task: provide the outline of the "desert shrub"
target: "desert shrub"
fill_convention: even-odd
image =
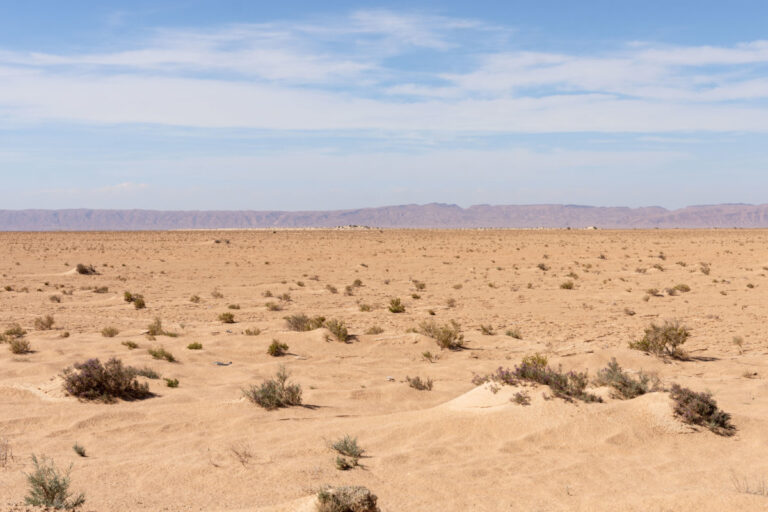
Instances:
[[[335,460],[335,465],[338,470],[344,471],[352,469],[358,465],[358,460],[354,459],[350,459],[341,456],[337,456]]]
[[[128,291],[124,291],[124,301],[128,303],[133,303],[135,309],[145,309],[146,305],[143,295],[138,294],[134,294]]]
[[[102,286],[94,288],[93,292],[98,294],[102,294],[110,292],[109,291],[109,287],[105,286]]]
[[[11,339],[16,338],[20,338],[26,335],[27,333],[18,323],[14,323],[9,326],[3,333],[6,338]]]
[[[34,319],[34,326],[36,330],[50,330],[53,326],[55,322],[53,315],[47,315],[44,317],[38,317]]]
[[[234,315],[232,313],[226,312],[225,313],[221,313],[218,318],[222,323],[229,324],[235,323]]]
[[[317,494],[316,512],[380,512],[377,502],[378,498],[373,494],[367,488],[359,486],[342,486],[334,488],[327,488],[320,490]]]
[[[217,299],[223,298],[225,296],[218,290],[216,289],[211,292],[211,297]]]
[[[61,297],[58,295],[53,295],[49,296],[49,298],[50,301],[56,303],[61,303]]]
[[[669,392],[674,404],[674,413],[686,423],[704,426],[719,435],[729,436],[734,434],[735,428],[730,422],[731,416],[717,407],[717,403],[712,397],[710,393],[700,392],[695,392],[688,388],[684,388],[677,384],[673,384]]]
[[[432,379],[428,378],[423,380],[418,376],[411,378],[407,376],[406,379],[410,387],[420,391],[424,390],[431,391],[433,387],[433,383]]]
[[[349,338],[348,330],[344,322],[336,319],[332,319],[325,322],[325,326],[333,335],[337,340],[343,342],[347,342]]]
[[[425,351],[421,354],[423,359],[431,363],[432,363],[439,359],[439,356],[433,354],[429,351]]]
[[[510,337],[514,338],[515,339],[522,339],[522,335],[519,329],[515,328],[511,328],[513,329],[508,329],[505,334]]]
[[[285,354],[289,347],[286,343],[281,343],[278,339],[273,339],[267,350],[268,355],[275,357],[279,357],[285,355]]]
[[[148,353],[155,359],[162,359],[172,363],[177,361],[171,353],[167,351],[162,347],[156,347],[148,349]]]
[[[136,370],[136,375],[155,380],[160,378],[160,374],[151,368],[146,366]]]
[[[351,285],[347,285],[345,288],[345,290],[344,294],[347,296],[353,296],[354,294],[354,289]]]
[[[230,304],[229,306],[228,304],[228,309],[235,310],[240,310],[241,308],[239,304]]]
[[[252,328],[254,329],[245,329],[244,334],[248,336],[257,336],[261,333],[260,329],[256,328]]]
[[[530,395],[524,390],[522,391],[516,392],[510,400],[514,403],[525,406],[530,405]]]
[[[360,304],[359,306],[359,310],[362,312],[369,312],[372,310],[372,306],[368,304]]]
[[[330,293],[334,294],[337,294],[338,292],[337,288],[335,286],[328,284],[327,286],[326,284],[326,288]]]
[[[412,293],[414,294],[411,294],[411,298],[416,299],[414,300],[419,300],[421,297],[422,296],[416,293]]]
[[[596,385],[613,387],[613,397],[624,399],[631,399],[649,392],[655,391],[659,389],[659,380],[640,372],[637,379],[632,378],[632,376],[622,370],[622,369],[614,357],[606,367],[599,371],[595,380]]]
[[[689,292],[691,290],[690,286],[689,286],[685,284],[679,284],[674,287],[675,291],[676,290],[683,293]]]
[[[76,442],[72,447],[75,452],[81,457],[87,457],[87,454],[85,448]]]
[[[194,342],[189,344],[188,343],[187,348],[190,350],[200,350],[204,347],[203,346],[201,343],[197,342]]]
[[[195,303],[200,303],[201,299],[198,295],[192,295],[190,298],[190,302]]]
[[[376,335],[380,334],[384,332],[384,329],[379,326],[373,326],[368,329],[367,329],[365,333],[369,335]]]
[[[711,271],[709,264],[705,263],[701,263],[700,267],[700,271],[705,275],[709,275]]]
[[[262,296],[266,298],[268,298],[273,297],[273,293],[269,290],[265,290],[267,291],[262,292]]]
[[[546,272],[547,271],[551,268],[550,267],[544,263],[539,263],[537,266],[539,269]]]
[[[178,388],[179,384],[179,380],[175,378],[164,378],[167,387],[172,388]]]
[[[390,300],[390,303],[388,308],[391,313],[400,313],[405,312],[405,307],[402,303],[400,298],[394,298]]]
[[[426,288],[426,284],[423,282],[417,280],[413,280],[413,284],[416,289],[417,290],[422,291]]]
[[[296,384],[289,384],[288,379],[289,375],[282,365],[274,378],[263,381],[259,386],[253,386],[243,391],[244,396],[252,402],[268,410],[273,410],[278,408],[301,405],[302,401],[302,391],[300,385]]]
[[[78,263],[76,267],[76,270],[78,274],[85,275],[97,275],[98,273],[96,269],[95,269],[93,265],[86,265],[79,263]]]
[[[115,337],[118,333],[119,335],[119,331],[116,327],[109,326],[102,329],[101,333],[103,337],[109,337],[107,338]]]
[[[643,338],[629,343],[629,348],[640,350],[662,357],[668,356],[673,358],[682,359],[686,356],[681,347],[690,335],[689,330],[675,319],[674,321],[666,321],[660,326],[653,323],[645,329]]]
[[[488,324],[489,325],[482,325],[481,323],[480,328],[480,332],[484,335],[493,335],[496,333],[495,332],[492,325]]]
[[[456,305],[456,301],[454,298],[450,298],[446,300],[446,306],[450,308],[454,308]]]
[[[569,281],[562,282],[560,285],[560,288],[563,289],[572,290],[574,287],[574,282],[569,280]]]
[[[140,384],[136,378],[138,374],[137,370],[129,366],[124,366],[119,359],[111,358],[104,365],[96,358],[80,363],[76,363],[71,367],[66,368],[62,373],[64,390],[69,394],[84,400],[95,400],[107,402],[113,402],[117,399],[131,400],[142,399],[152,396],[146,384]]]
[[[164,330],[162,325],[162,321],[159,317],[155,317],[152,323],[147,326],[147,334],[152,337],[158,336],[162,335],[170,337],[176,337],[179,335],[176,333]]]
[[[280,311],[284,308],[281,304],[270,301],[270,302],[265,303],[265,307],[270,311]]]
[[[121,344],[132,350],[138,348],[138,344],[136,342],[128,340],[129,341],[125,341],[121,342]]]
[[[355,279],[353,282],[352,286],[356,288],[362,287],[363,285],[362,281],[359,279]]]
[[[440,347],[444,349],[457,350],[463,348],[465,342],[464,337],[460,330],[460,324],[453,320],[449,324],[439,325],[435,321],[422,322],[419,327],[419,332],[434,339]]]
[[[55,466],[54,461],[42,456],[39,460],[33,453],[32,460],[35,470],[26,475],[29,488],[25,501],[28,505],[44,507],[50,507],[57,509],[73,510],[81,506],[86,502],[83,493],[73,497],[69,491],[71,466],[63,473]]]
[[[341,455],[358,459],[359,459],[365,451],[357,444],[357,438],[354,438],[346,434],[345,436],[335,441],[330,445],[332,449]]]
[[[9,350],[14,354],[19,354],[17,355],[26,354],[31,352],[31,346],[28,340],[21,338],[14,338],[9,341]]]
[[[288,328],[294,331],[310,331],[322,327],[325,321],[325,318],[321,316],[316,316],[311,318],[302,313],[300,314],[296,314],[284,317],[286,321]]]

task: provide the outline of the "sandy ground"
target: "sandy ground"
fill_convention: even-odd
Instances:
[[[755,488],[768,477],[768,346],[766,342],[768,251],[766,231],[444,231],[314,230],[126,233],[0,234],[0,328],[16,322],[26,328],[34,353],[16,356],[0,344],[0,440],[6,439],[14,455],[0,471],[0,508],[22,511],[31,454],[46,454],[62,468],[72,464],[72,489],[87,494],[86,511],[312,511],[314,492],[323,485],[365,485],[378,495],[382,511],[689,511],[768,510],[768,497],[744,492],[744,482]],[[497,393],[471,384],[474,375],[513,365],[534,352],[546,354],[552,365],[595,373],[614,356],[626,370],[656,372],[666,386],[676,382],[713,395],[739,429],[732,438],[685,425],[674,417],[667,392],[593,404],[545,398],[547,387],[529,387],[531,405],[521,406],[509,401],[516,388],[506,387]],[[160,380],[146,380],[157,396],[143,401],[110,404],[80,402],[61,391],[60,371],[78,360],[113,357],[181,381],[174,390]],[[651,321],[680,318],[694,333],[686,345],[691,361],[665,361],[627,347]],[[241,389],[273,375],[282,363],[303,388],[305,406],[267,412],[242,398]],[[300,312],[344,320],[356,338],[348,344],[326,340],[326,329],[298,333],[287,330],[283,316]],[[425,319],[460,322],[470,349],[441,352],[432,339],[410,331]],[[358,469],[337,471],[328,443],[346,434],[354,435],[367,452]],[[155,316],[180,337],[149,340],[143,333]],[[153,360],[146,350],[160,344],[179,358],[177,363]],[[291,294],[282,311],[268,311],[266,292]],[[138,311],[122,299],[124,290],[144,294],[148,308]],[[273,338],[289,344],[289,355],[274,359],[265,352]],[[412,390],[405,377],[434,378],[433,391]],[[53,331],[34,330],[34,318],[50,314],[56,319]],[[94,264],[101,274],[87,277],[72,271],[77,263]],[[407,312],[395,315],[386,309],[390,298],[401,297]],[[692,291],[669,297],[663,290],[686,283]],[[221,324],[219,313],[234,312],[236,324]],[[111,339],[100,334],[109,325],[121,332]],[[84,459],[71,449],[76,441],[88,451]],[[643,300],[650,288],[660,289],[663,296]],[[479,325],[493,325],[494,335],[482,335]],[[505,335],[507,329],[520,329],[522,340]],[[421,357],[426,350],[440,357],[432,363]],[[384,329],[379,335],[364,334],[372,325]],[[569,278],[576,284],[572,291],[559,288]],[[187,350],[191,342],[203,343],[202,351]],[[255,337],[242,333],[255,327],[262,331]],[[364,285],[344,293],[357,278]],[[745,340],[741,349],[732,342],[734,335]],[[127,349],[125,341],[137,342],[139,349]]]

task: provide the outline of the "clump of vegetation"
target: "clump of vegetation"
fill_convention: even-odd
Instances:
[[[281,366],[275,378],[263,381],[259,386],[253,386],[243,391],[244,396],[252,402],[268,410],[273,410],[278,408],[301,405],[302,401],[301,397],[302,393],[301,386],[297,384],[289,384],[288,379],[289,375],[284,367]]]
[[[685,359],[685,354],[681,347],[690,336],[690,331],[676,320],[672,321],[665,321],[663,325],[657,325],[653,323],[645,329],[644,338],[629,343],[629,348],[640,350],[662,357],[670,357],[678,359]]]
[[[330,293],[334,294],[337,294],[338,292],[337,288],[335,286],[328,284],[327,286],[326,284],[326,288]]]
[[[416,289],[417,290],[422,291],[426,288],[426,284],[423,282],[416,280],[412,280],[413,284]]]
[[[200,350],[204,347],[203,346],[201,343],[197,342],[194,342],[189,344],[188,343],[187,348],[190,350]]]
[[[433,387],[433,380],[429,378],[423,380],[418,376],[411,378],[407,376],[406,380],[411,388],[422,391],[424,390],[431,391]]]
[[[537,266],[539,269],[546,272],[546,271],[550,270],[550,267],[544,263],[539,263]]]
[[[55,509],[73,510],[85,504],[85,497],[82,493],[74,496],[69,492],[71,465],[64,474],[55,466],[54,461],[42,456],[39,460],[33,453],[32,460],[34,467],[33,471],[26,475],[29,488],[25,501],[28,505],[44,507],[51,507]]]
[[[44,317],[38,317],[34,319],[34,326],[36,330],[50,330],[53,326],[55,322],[53,315],[47,315]]]
[[[198,295],[192,295],[190,298],[190,302],[195,303],[195,304],[200,303],[201,299]]]
[[[338,341],[345,342],[349,341],[349,335],[348,330],[344,322],[336,319],[332,319],[325,322],[325,326],[333,335]]]
[[[230,304],[229,306],[228,304],[228,309],[235,310],[240,310],[241,308],[239,304]]]
[[[72,447],[75,452],[81,457],[85,458],[87,455],[85,448],[76,442]]]
[[[61,297],[58,295],[53,295],[49,296],[49,298],[50,301],[56,303],[61,303]]]
[[[119,331],[116,327],[109,326],[102,329],[101,333],[103,337],[107,337],[110,338],[115,337],[118,333],[119,335]]]
[[[717,407],[717,404],[710,393],[702,392],[695,392],[688,388],[684,388],[677,384],[673,384],[669,392],[674,404],[674,413],[685,422],[690,424],[704,426],[719,435],[730,436],[735,433],[735,426],[730,423],[731,416]]]
[[[148,353],[155,359],[161,359],[171,363],[176,362],[176,358],[169,352],[162,347],[161,346],[148,349]]]
[[[223,293],[221,293],[218,289],[214,289],[211,293],[211,297],[216,299],[220,299],[224,297]]]
[[[220,314],[218,318],[222,323],[229,324],[235,323],[234,315],[229,312],[225,312]]]
[[[378,498],[370,490],[365,487],[357,486],[342,486],[334,488],[327,488],[320,490],[317,494],[316,512],[380,512],[377,502]]]
[[[514,403],[525,406],[530,405],[531,400],[529,395],[526,390],[521,390],[523,391],[516,392],[510,400]]]
[[[13,323],[4,331],[3,335],[8,339],[21,338],[28,333],[17,323]]]
[[[129,366],[124,366],[121,360],[112,357],[104,365],[98,359],[94,358],[67,368],[62,373],[64,391],[83,400],[103,401],[109,403],[118,399],[129,400],[143,399],[152,396],[146,384],[139,383],[136,377],[139,371]]]
[[[379,326],[372,326],[365,331],[365,334],[372,335],[376,335],[380,334],[384,332],[384,329]]]
[[[85,265],[79,262],[76,266],[76,270],[78,274],[85,275],[97,275],[98,272],[93,265]]]
[[[268,311],[282,311],[283,309],[282,305],[281,304],[270,301],[264,304]]]
[[[93,292],[99,294],[104,294],[109,292],[109,287],[105,286],[100,286],[102,287],[97,287],[93,289]]]
[[[300,314],[296,314],[284,317],[288,326],[288,328],[294,331],[310,331],[322,327],[325,322],[325,318],[321,316],[316,316],[311,318],[302,313]]]
[[[405,312],[405,307],[402,303],[400,298],[394,298],[390,300],[388,308],[391,313],[401,313]]]
[[[258,336],[261,332],[261,330],[257,328],[253,328],[253,329],[248,328],[244,330],[244,334],[248,336]]]
[[[267,350],[268,355],[275,357],[279,357],[285,355],[289,347],[286,343],[283,343],[276,339],[273,339]]]
[[[125,341],[121,342],[121,344],[127,347],[131,350],[138,348],[138,344],[133,341],[127,340],[129,341]]]
[[[31,345],[27,339],[21,338],[14,338],[9,341],[9,350],[14,354],[20,355],[30,353],[31,351]]]
[[[630,374],[624,372],[614,357],[607,366],[599,371],[595,380],[595,384],[601,386],[609,386],[613,388],[612,395],[616,398],[627,399],[631,399],[649,392],[656,391],[660,388],[659,380],[640,372],[637,379],[632,378]]]
[[[689,285],[683,284],[679,284],[674,286],[674,289],[680,292],[685,293],[690,292],[691,289]]]
[[[369,312],[372,310],[372,306],[368,304],[360,304],[359,306],[359,310],[362,312]]]
[[[155,380],[160,378],[160,374],[151,368],[146,366],[143,368],[136,370],[137,375],[147,378]]]
[[[332,443],[331,448],[340,454],[336,459],[336,467],[340,470],[348,470],[358,466],[360,457],[361,457],[364,451],[357,443],[357,438],[353,438],[346,434],[344,437]]]
[[[492,325],[488,324],[489,325],[484,325],[480,324],[480,330],[483,335],[493,335],[496,333],[495,332]]]
[[[434,339],[440,347],[444,349],[457,350],[463,348],[465,343],[463,334],[461,334],[460,324],[453,320],[449,324],[439,325],[435,321],[422,322],[419,327],[419,332]]]
[[[178,388],[179,384],[179,380],[175,378],[164,378],[167,387],[172,388]]]
[[[133,303],[135,309],[145,309],[146,305],[143,295],[139,294],[134,294],[128,291],[124,291],[124,301],[128,303]]]
[[[564,282],[563,281],[560,285],[560,288],[563,289],[570,290],[574,289],[574,282],[569,280]]]
[[[147,326],[147,334],[151,337],[159,336],[162,335],[170,337],[176,337],[179,335],[173,332],[167,331],[163,329],[162,322],[159,317],[155,317],[153,322]]]
[[[511,328],[513,329],[508,329],[505,334],[508,336],[518,340],[522,339],[522,335],[519,329],[517,328]]]

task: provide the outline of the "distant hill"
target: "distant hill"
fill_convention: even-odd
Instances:
[[[768,205],[729,204],[694,206],[673,210],[657,207],[630,208],[626,207],[600,207],[569,205],[479,205],[463,208],[456,205],[432,203],[424,205],[406,205],[346,210],[320,211],[185,211],[72,209],[58,210],[0,210],[0,231],[161,230],[182,229],[331,227],[353,225],[393,228],[555,228],[596,226],[600,228],[747,228],[768,227]]]

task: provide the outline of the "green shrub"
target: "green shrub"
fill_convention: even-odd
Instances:
[[[331,448],[341,455],[358,459],[359,459],[365,451],[357,444],[357,438],[354,438],[346,434],[345,436],[337,440],[331,444]]]
[[[644,330],[644,337],[640,340],[630,342],[629,347],[633,349],[641,350],[662,357],[667,356],[678,359],[685,359],[685,354],[681,347],[691,334],[688,329],[676,320],[674,321],[666,321],[660,326],[653,323]]]
[[[332,319],[325,322],[325,326],[333,335],[337,340],[343,342],[347,342],[349,338],[348,330],[344,322],[339,320]]]
[[[153,347],[155,348],[148,349],[148,353],[155,359],[162,359],[172,363],[177,361],[171,353],[167,351],[162,347]]]
[[[174,378],[164,378],[167,387],[172,388],[177,388],[179,385],[179,380]]]
[[[392,298],[388,308],[391,313],[401,313],[405,312],[405,307],[402,303],[400,298]]]
[[[64,390],[69,394],[84,400],[94,400],[108,402],[113,402],[117,399],[131,400],[142,399],[152,396],[146,384],[140,384],[136,378],[138,371],[130,366],[124,366],[119,359],[111,358],[104,365],[97,359],[90,359],[82,363],[77,363],[62,372]]]
[[[197,342],[194,342],[189,344],[188,343],[187,348],[190,350],[200,350],[204,347],[203,346],[201,343]]]
[[[288,328],[294,331],[310,331],[322,327],[325,322],[325,318],[321,316],[316,316],[311,318],[302,313],[300,314],[296,314],[284,317],[286,321]]]
[[[83,493],[73,497],[69,491],[71,466],[62,474],[56,467],[53,460],[49,460],[43,455],[39,460],[33,453],[32,458],[34,469],[31,473],[26,475],[29,488],[28,494],[25,498],[25,503],[32,506],[49,507],[56,509],[72,510],[81,506],[86,502]]]
[[[627,373],[622,370],[615,358],[612,358],[607,367],[599,371],[595,380],[595,384],[601,386],[609,386],[613,388],[613,396],[617,398],[626,399],[631,399],[649,392],[655,391],[659,389],[659,381],[641,372],[638,374],[638,378],[634,379]]]
[[[285,354],[289,347],[287,344],[283,343],[276,339],[273,339],[271,344],[269,346],[267,351],[268,355],[275,357],[279,357],[285,355]]]
[[[463,348],[465,343],[463,335],[460,330],[460,324],[453,320],[449,324],[439,325],[435,321],[422,322],[419,327],[419,332],[434,339],[440,347],[444,349],[457,350]]]
[[[278,408],[301,405],[302,401],[302,391],[300,385],[296,384],[288,384],[289,373],[281,366],[275,378],[263,381],[261,385],[257,386],[253,386],[243,391],[244,396],[252,402],[268,410],[273,410]]]

